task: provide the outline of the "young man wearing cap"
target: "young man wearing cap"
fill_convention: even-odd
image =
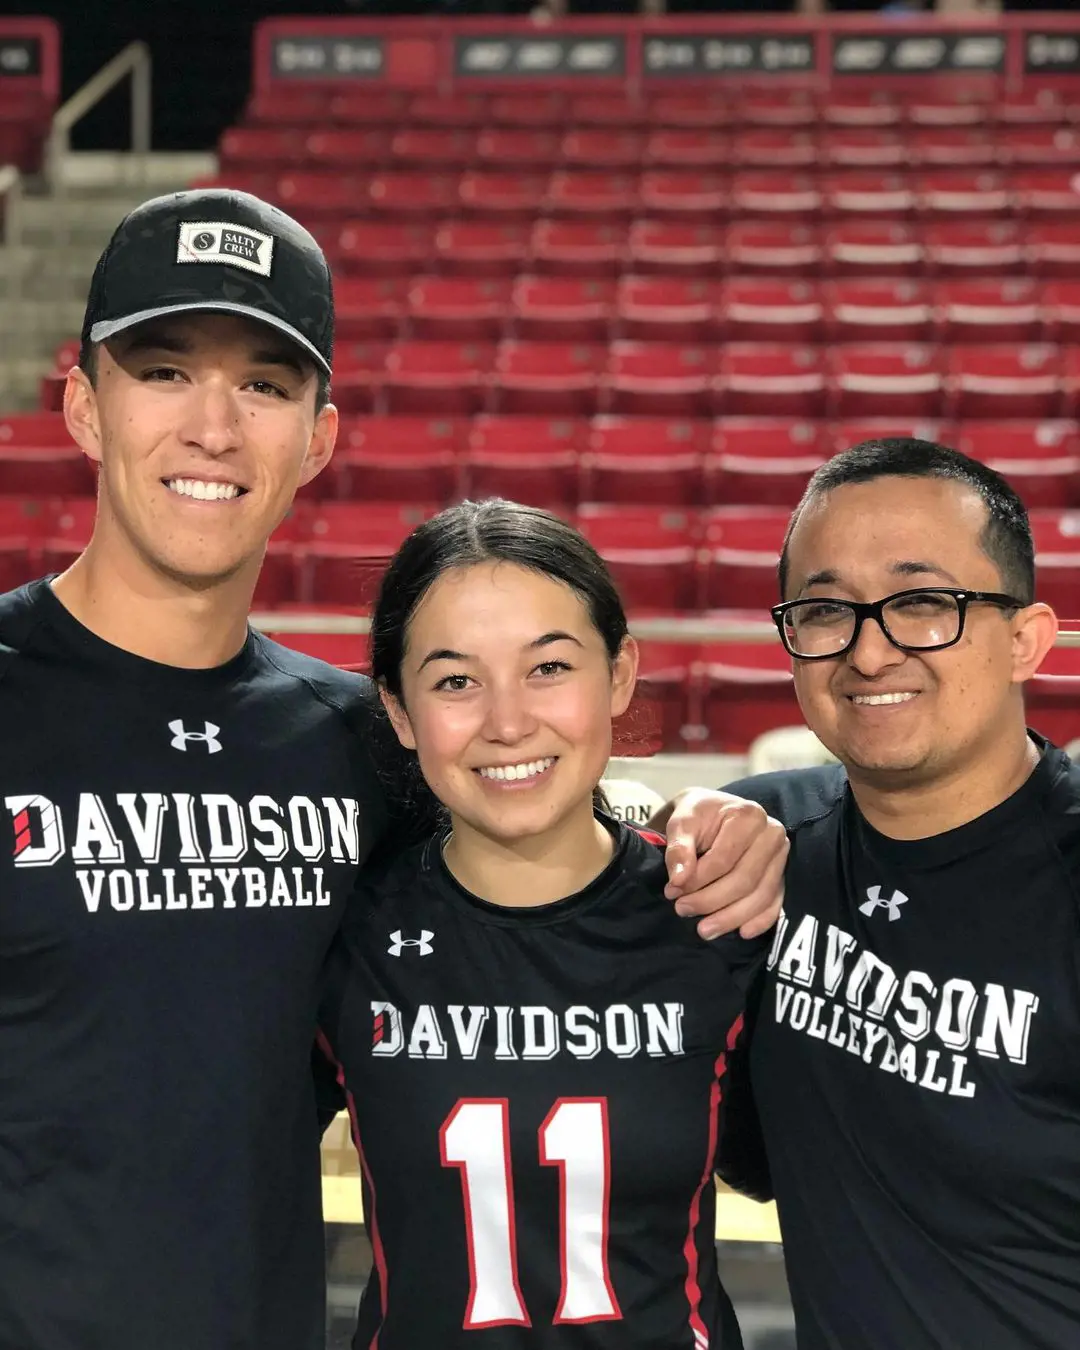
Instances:
[[[0,858],[0,1350],[322,1350],[324,1302],[317,1121],[309,1066],[320,965],[360,867],[385,830],[388,815],[375,770],[368,682],[286,650],[249,631],[246,616],[267,540],[301,484],[315,477],[332,453],[338,417],[328,400],[333,314],[328,266],[312,236],[280,211],[244,194],[206,190],[146,202],[122,222],[93,274],[79,367],[69,377],[64,408],[73,438],[99,466],[98,512],[91,544],[67,572],[0,598],[0,793],[13,847]],[[741,865],[687,904],[703,913],[739,897],[718,924],[769,923],[783,847],[761,809],[696,797],[681,812],[682,890]]]
[[[791,520],[780,564],[781,603],[773,612],[794,665],[796,691],[807,723],[841,764],[762,776],[732,785],[785,820],[792,838],[784,916],[778,926],[749,1052],[750,1078],[768,1160],[755,1153],[738,1064],[730,1090],[725,1174],[777,1199],[800,1350],[1064,1350],[1080,1342],[1080,767],[1025,726],[1023,689],[1055,641],[1056,617],[1036,596],[1032,535],[1023,503],[1007,482],[985,466],[933,443],[900,439],[858,445],[819,468]]]

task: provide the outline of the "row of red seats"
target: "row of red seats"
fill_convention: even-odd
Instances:
[[[640,642],[640,674],[635,699],[628,714],[615,724],[615,753],[628,754],[701,751],[744,754],[756,737],[775,727],[801,724],[802,718],[795,700],[789,658],[777,642],[743,642],[683,643],[644,640]],[[1080,648],[1054,648],[1026,690],[1029,721],[1056,744],[1064,745],[1076,736],[1076,705],[1080,696]],[[295,634],[273,634],[279,641],[331,663],[366,669],[370,661],[367,635]],[[712,616],[718,620],[760,620],[760,613],[719,612]]]
[[[694,612],[736,607],[763,610],[776,601],[776,564],[790,512],[766,507],[719,507],[706,510],[585,503],[568,514],[608,561],[629,609],[639,613]],[[386,562],[415,523],[439,509],[440,502],[384,503],[306,502],[298,504],[270,542],[255,601],[262,608],[291,603],[357,608],[369,605]],[[95,507],[92,498],[41,504],[0,498],[0,586],[67,565],[89,538]],[[1074,616],[1080,604],[1080,513],[1036,510],[1032,515],[1039,567],[1039,595],[1066,617]]]
[[[700,419],[599,416],[589,420],[480,414],[476,418],[344,417],[333,460],[303,493],[307,498],[349,501],[453,500],[497,495],[565,509],[580,502],[682,506],[734,504],[794,506],[812,472],[831,455],[869,438],[911,435],[956,447],[1007,475],[1031,508],[1080,506],[1080,427],[1075,421],[946,423],[914,419],[820,422],[773,418]],[[68,440],[61,415],[43,412],[0,420],[0,496],[76,496],[90,491],[93,481],[89,463]]]
[[[399,337],[494,340],[504,335],[543,340],[590,341],[629,338],[668,341],[750,341],[780,338],[792,342],[887,340],[967,342],[1041,340],[1080,343],[1080,280],[1041,282],[1033,278],[960,277],[931,282],[885,278],[820,281],[733,276],[722,282],[694,278],[628,274],[619,279],[523,274],[510,278],[420,274],[416,276],[344,277],[335,287],[336,336],[342,342]]]
[[[53,107],[49,100],[38,90],[23,91],[6,87],[0,76],[0,165],[13,164],[26,174],[40,168],[44,144],[50,129]]]
[[[988,98],[985,91],[953,83],[892,94],[876,91],[819,94],[803,89],[772,89],[750,86],[685,92],[658,91],[636,101],[614,94],[567,94],[547,89],[530,89],[527,93],[487,95],[473,93],[442,95],[363,88],[338,91],[278,85],[252,94],[243,119],[250,124],[313,126],[332,124],[394,128],[404,125],[439,128],[514,127],[668,127],[678,129],[716,129],[738,126],[802,128],[818,125],[841,127],[1026,127],[1080,124],[1080,99],[1063,97],[1050,87],[1036,87]]]
[[[1080,164],[1076,169],[1009,176],[986,170],[954,170],[914,176],[867,171],[820,177],[784,169],[761,170],[728,176],[708,171],[666,170],[638,174],[603,171],[558,171],[548,175],[506,171],[453,174],[400,171],[357,173],[326,169],[285,174],[233,167],[198,185],[236,187],[280,204],[311,227],[364,217],[414,219],[457,215],[527,224],[538,215],[622,222],[634,216],[661,216],[717,227],[724,219],[817,219],[889,221],[912,218],[935,220],[1063,220],[1075,231],[1080,215]]]
[[[846,128],[819,132],[759,129],[731,133],[705,129],[656,129],[646,132],[581,128],[558,131],[489,128],[482,130],[420,127],[304,130],[272,127],[233,127],[223,133],[218,146],[222,167],[389,166],[437,169],[483,166],[591,168],[601,170],[636,167],[885,169],[947,167],[1080,167],[1080,127],[997,128],[950,128],[913,131]]]

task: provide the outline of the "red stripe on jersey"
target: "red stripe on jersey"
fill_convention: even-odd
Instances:
[[[640,836],[648,842],[662,849],[666,849],[667,841],[663,835],[652,830],[643,828],[633,827]]]
[[[353,1138],[370,1201],[365,1208],[365,1222],[372,1245],[374,1261],[378,1272],[381,1310],[380,1325],[370,1343],[369,1350],[378,1350],[382,1326],[386,1318],[388,1302],[388,1270],[377,1218],[377,1198],[374,1183],[363,1147],[358,1122],[354,1097],[345,1082],[344,1070],[321,1028],[316,1035],[317,1043],[329,1062],[336,1067],[338,1084],[344,1089]]]
[[[689,1324],[693,1333],[695,1346],[702,1350],[708,1350],[710,1342],[708,1332],[700,1313],[702,1294],[699,1280],[697,1230],[700,1223],[701,1198],[707,1185],[713,1184],[714,1165],[718,1138],[719,1110],[722,1098],[721,1081],[727,1071],[727,1054],[734,1049],[744,1025],[744,1018],[741,1013],[730,1028],[726,1040],[726,1050],[719,1055],[714,1065],[714,1078],[710,1091],[709,1131],[705,1165],[700,1183],[691,1200],[687,1238],[683,1248],[688,1268],[685,1287],[689,1305]],[[709,1234],[709,1242],[714,1241],[714,1236]]]

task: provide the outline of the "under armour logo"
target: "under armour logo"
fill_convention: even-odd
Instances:
[[[877,909],[883,907],[889,911],[889,921],[893,922],[901,917],[900,906],[908,902],[908,897],[901,892],[895,890],[890,898],[886,899],[881,897],[881,885],[875,885],[867,888],[868,900],[859,906],[860,913],[869,916]]]
[[[208,722],[204,722],[204,732],[190,732],[186,731],[182,720],[175,720],[168,723],[168,728],[174,734],[171,743],[172,747],[185,752],[189,742],[201,742],[206,744],[208,753],[213,754],[221,751],[222,747],[221,743],[217,738],[221,728]]]
[[[390,934],[391,944],[388,949],[388,954],[399,958],[405,948],[416,948],[420,956],[426,956],[433,952],[432,940],[434,936],[434,932],[430,930],[421,930],[420,938],[404,938],[400,929]]]

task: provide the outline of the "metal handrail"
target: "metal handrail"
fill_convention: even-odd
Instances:
[[[10,307],[9,314],[14,311],[22,295],[22,259],[20,248],[22,241],[22,214],[23,180],[17,165],[0,165],[0,202],[4,202],[4,249],[10,251],[5,300]],[[10,316],[8,321],[0,326],[0,352],[5,364],[13,358],[21,341],[17,323],[12,322]]]
[[[131,149],[134,154],[144,156],[150,152],[152,111],[151,106],[151,53],[146,43],[135,40],[115,56],[57,110],[53,117],[49,139],[49,175],[55,186],[60,172],[61,159],[70,150],[70,133],[74,126],[125,78],[130,75],[132,79],[131,102]]]

